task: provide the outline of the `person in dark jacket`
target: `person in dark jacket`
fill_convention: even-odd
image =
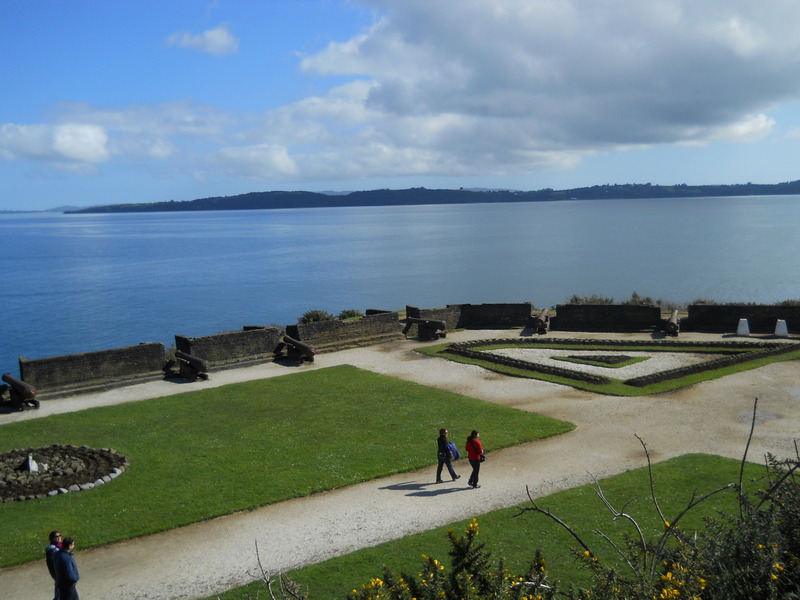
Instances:
[[[436,475],[436,483],[443,483],[441,478],[443,467],[446,465],[452,479],[454,481],[460,478],[456,473],[452,465],[452,454],[448,445],[447,437],[448,431],[445,427],[439,430],[439,436],[437,440],[438,447],[438,451],[437,455],[438,459],[438,465]]]
[[[55,563],[56,569],[56,582],[60,595],[60,600],[80,600],[75,586],[79,579],[79,575],[77,565],[73,557],[75,543],[72,538],[68,537],[63,539],[62,549],[56,555]]]
[[[481,486],[478,483],[481,463],[485,458],[479,432],[477,430],[473,430],[467,439],[465,448],[467,452],[469,461],[472,468],[472,472],[467,484],[474,488],[478,488]]]
[[[49,572],[54,581],[54,600],[60,600],[59,588],[56,582],[55,584],[56,576],[55,558],[62,546],[62,538],[61,533],[56,530],[50,533],[49,538],[50,544],[45,548],[46,564]]]

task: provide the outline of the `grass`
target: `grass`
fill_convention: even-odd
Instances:
[[[505,365],[479,359],[460,356],[448,352],[449,344],[440,344],[419,349],[419,352],[432,356],[436,356],[457,362],[479,366],[495,372],[511,376],[535,379],[567,386],[599,394],[632,397],[663,393],[741,372],[757,368],[776,362],[800,359],[800,343],[796,350],[776,355],[765,356],[729,366],[705,371],[641,387],[626,385],[623,381],[608,377],[609,383],[597,384]],[[686,352],[710,354],[730,354],[731,350],[721,350],[717,347],[667,348],[663,346],[637,346],[633,347],[600,345],[579,345],[557,344],[550,345],[536,344],[535,348],[540,349],[544,348],[558,350],[588,350],[604,352],[622,352],[627,351],[650,352]],[[502,344],[488,344],[479,350],[510,347]],[[513,348],[524,348],[524,345],[514,344]]]
[[[448,427],[453,440],[463,438],[478,424],[491,442],[488,451],[570,431],[571,424],[384,376],[348,365],[185,393],[179,395],[26,421],[0,426],[0,451],[59,443],[113,448],[129,458],[130,470],[111,483],[97,489],[55,497],[0,505],[0,568],[40,558],[47,531],[58,529],[80,540],[83,549],[186,525],[191,523],[434,464],[436,460],[435,440],[440,427]]]
[[[616,363],[609,363],[607,362],[569,356],[552,356],[553,359],[568,362],[612,369],[624,367],[648,360],[649,357],[635,357]]]
[[[352,590],[374,577],[382,577],[382,565],[387,565],[395,572],[417,573],[424,554],[438,558],[448,566],[448,528],[460,533],[467,529],[471,517],[450,525],[369,548],[288,573],[308,591],[310,600],[327,600],[342,599]],[[521,511],[516,507],[477,515],[482,540],[496,558],[503,557],[512,573],[524,573],[536,550],[542,550],[551,579],[586,585],[589,574],[581,568],[571,550],[578,545],[565,530],[543,515]],[[709,455],[686,455],[654,465],[656,495],[667,520],[673,521],[676,514],[686,506],[694,491],[699,496],[729,483],[738,481],[740,461]],[[633,529],[623,520],[613,521],[590,485],[556,493],[537,501],[540,506],[550,510],[574,528],[603,561],[617,562],[617,554],[592,531],[598,529],[619,543],[624,533],[633,534]],[[652,506],[647,469],[641,468],[600,481],[604,494],[615,507],[633,515],[643,527],[648,539],[655,539],[665,527]],[[727,491],[711,497],[677,524],[687,532],[703,528],[703,516],[716,517],[720,511],[734,513],[738,507],[733,491]],[[247,592],[255,598],[264,585],[256,582],[218,596],[222,600],[242,600]],[[754,490],[758,485],[746,481],[764,474],[764,466],[747,463],[745,471],[746,489]],[[526,502],[520,502],[520,506],[531,506]]]

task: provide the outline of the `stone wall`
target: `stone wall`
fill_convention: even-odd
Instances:
[[[407,317],[431,320],[442,320],[446,322],[448,329],[467,328],[495,328],[499,329],[515,327],[524,327],[530,323],[533,307],[531,303],[486,303],[482,304],[462,304],[448,305],[444,308],[424,309],[411,306],[406,307]]]
[[[175,336],[177,350],[205,360],[211,364],[211,368],[229,365],[272,360],[274,351],[280,340],[281,332],[277,327],[266,327],[248,326],[242,330],[221,333],[208,336],[198,337]]]
[[[370,310],[367,315],[359,319],[346,321],[336,320],[294,324],[286,326],[286,333],[291,337],[315,347],[329,345],[336,345],[341,346],[356,345],[359,340],[381,339],[387,336],[392,337],[399,336],[402,327],[397,311],[386,311]]]
[[[425,309],[407,305],[406,308],[406,316],[410,318],[415,318],[427,320],[434,320],[443,321],[447,324],[447,329],[453,329],[461,327],[461,309],[462,305],[448,305],[444,308],[431,308]]]
[[[740,319],[746,318],[751,333],[773,334],[778,319],[785,320],[790,333],[800,333],[800,306],[750,305],[708,305],[702,304],[688,306],[688,316],[681,321],[681,328],[686,330],[717,333],[735,333]]]
[[[612,332],[632,332],[652,330],[661,327],[663,323],[660,308],[656,306],[626,305],[611,305],[565,304],[556,306],[556,316],[551,319],[549,328],[553,331]]]
[[[80,389],[112,383],[117,384],[132,380],[138,382],[142,380],[163,377],[166,360],[164,344],[159,343],[144,343],[139,345],[106,350],[29,360],[22,357],[19,360],[21,379],[37,388],[39,398],[66,389]]]

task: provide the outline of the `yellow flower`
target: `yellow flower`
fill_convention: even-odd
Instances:
[[[670,524],[669,522],[665,520],[664,523],[666,528],[668,529],[670,528]]]

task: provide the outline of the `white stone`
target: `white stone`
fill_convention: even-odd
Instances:
[[[774,334],[777,337],[788,337],[789,333],[788,332],[788,328],[785,320],[779,318],[776,323]]]
[[[30,472],[38,472],[39,468],[37,463],[33,458],[31,454],[28,454],[27,463],[27,470]]]
[[[750,332],[748,320],[745,318],[739,319],[736,335],[739,336],[749,336]]]

